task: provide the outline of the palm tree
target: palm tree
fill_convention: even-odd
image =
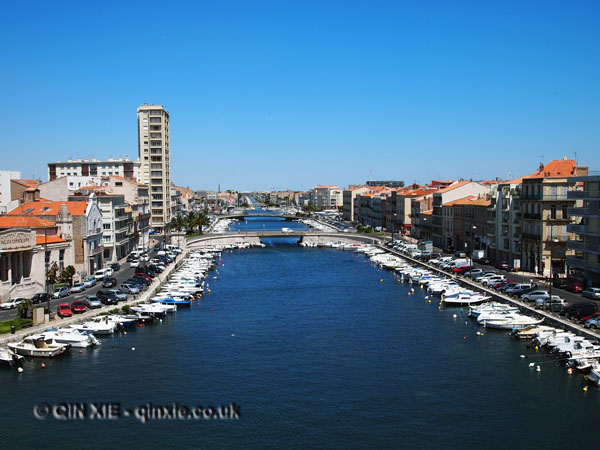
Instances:
[[[194,211],[190,211],[185,218],[185,224],[187,232],[193,232],[195,227],[197,226],[197,215]]]
[[[202,212],[198,212],[196,218],[196,224],[199,228],[199,232],[201,236],[203,234],[202,227],[208,223],[208,215],[206,211],[206,210]]]

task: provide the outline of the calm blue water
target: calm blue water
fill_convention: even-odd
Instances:
[[[265,448],[396,448],[525,449],[597,447],[595,429],[600,403],[600,392],[592,388],[585,394],[581,375],[568,376],[564,367],[545,362],[541,373],[528,370],[529,361],[552,361],[546,354],[527,349],[524,343],[510,340],[505,332],[486,331],[484,336],[476,336],[477,327],[458,308],[439,311],[437,302],[427,303],[421,290],[409,296],[409,286],[398,283],[389,272],[379,271],[352,252],[281,246],[224,253],[217,280],[211,280],[211,293],[197,306],[183,310],[159,324],[130,331],[128,335],[104,339],[101,348],[46,362],[48,368],[40,369],[40,361],[29,362],[21,376],[15,371],[0,371],[3,406],[0,410],[0,448],[118,448],[133,444],[134,448],[160,449],[205,448],[210,449]],[[242,419],[228,422],[174,421],[139,423],[132,418],[115,421],[37,421],[32,414],[33,405],[40,401],[120,401],[125,409],[149,402],[213,405],[235,402],[241,406]],[[518,358],[523,352],[532,358]]]

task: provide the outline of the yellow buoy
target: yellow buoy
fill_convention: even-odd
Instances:
[[[383,282],[385,280],[381,279],[380,278],[380,282]]]
[[[588,391],[588,387],[586,385],[583,389],[584,392],[587,392]]]

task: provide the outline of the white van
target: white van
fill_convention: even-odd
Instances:
[[[106,277],[111,277],[114,273],[113,269],[109,268],[103,268],[105,269],[100,269],[94,273],[94,277],[98,280],[102,280]]]
[[[175,245],[167,244],[166,246],[165,244],[165,249],[170,252],[180,254],[182,251],[179,247]]]

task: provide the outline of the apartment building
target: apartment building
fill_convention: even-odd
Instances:
[[[487,256],[493,264],[506,263],[515,268],[521,268],[522,244],[522,218],[520,197],[521,197],[523,177],[498,183],[496,188],[492,189],[488,211],[488,230],[489,248]]]
[[[466,181],[457,181],[444,188],[440,189],[433,193],[432,203],[433,211],[431,221],[431,226],[433,243],[436,247],[443,248],[456,247],[453,238],[453,231],[454,221],[451,208],[444,210],[445,204],[449,203],[468,196],[484,196],[488,194],[490,190],[489,185],[485,185],[474,181],[464,180]]]
[[[165,226],[170,222],[172,217],[171,202],[170,157],[170,135],[169,114],[161,105],[149,105],[145,104],[137,108],[138,130],[138,146],[140,165],[140,181],[149,186],[151,199],[151,226],[158,232],[164,231]]]
[[[523,178],[520,200],[522,213],[522,251],[521,266],[525,271],[535,272],[547,277],[566,275],[566,258],[575,256],[575,249],[567,248],[567,241],[569,237],[567,226],[574,221],[568,210],[575,207],[577,200],[567,193],[577,189],[577,184],[572,177],[587,175],[587,167],[577,167],[575,160],[564,159],[560,160],[554,160],[545,165],[541,165],[537,172]],[[576,239],[573,234],[571,239]]]
[[[310,191],[311,204],[317,209],[336,209],[343,205],[343,199],[342,192],[338,186],[328,185],[321,185],[313,187]]]
[[[567,225],[567,232],[572,238],[567,241],[567,248],[574,253],[566,257],[566,262],[568,267],[569,275],[574,278],[579,277],[588,286],[600,287],[600,174],[568,178],[568,182],[583,185],[581,190],[568,190],[567,195],[569,200],[581,202],[580,206],[567,208],[567,214],[573,218],[573,222]]]
[[[116,159],[112,158],[105,160],[83,158],[75,159],[70,158],[65,162],[60,161],[48,163],[48,180],[52,181],[62,177],[98,177],[115,175],[134,179],[140,181],[140,161],[131,161],[128,157],[122,158],[121,157]]]
[[[366,186],[350,186],[343,191],[342,210],[342,219],[346,221],[354,221],[355,219],[354,209],[355,201],[357,196],[371,192],[370,187]]]

